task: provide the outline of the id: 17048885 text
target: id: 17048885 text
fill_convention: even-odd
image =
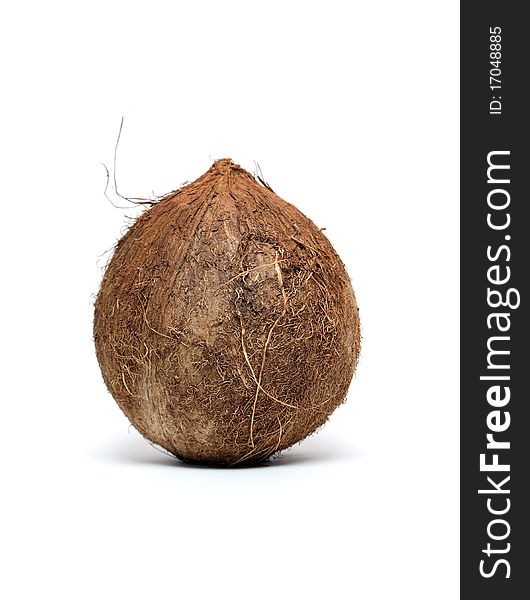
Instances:
[[[490,27],[489,33],[490,33],[489,39],[490,43],[489,47],[490,51],[489,55],[490,59],[489,79],[490,85],[490,99],[489,110],[491,115],[498,115],[502,114],[502,97],[501,93],[502,89],[501,77],[502,73],[502,28],[498,26],[494,27]]]

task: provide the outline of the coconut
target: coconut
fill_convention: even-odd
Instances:
[[[344,401],[360,352],[360,328],[357,304],[346,269],[325,235],[313,222],[230,159],[219,160],[198,180],[162,198],[136,220],[119,242],[108,265],[95,304],[94,335],[97,356],[107,388],[132,424],[143,436],[182,460],[213,465],[237,465],[260,461],[300,441],[325,423],[330,414]]]

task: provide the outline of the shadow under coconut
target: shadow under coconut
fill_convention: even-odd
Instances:
[[[138,435],[129,436],[116,440],[95,450],[93,456],[101,461],[141,465],[153,465],[194,469],[250,469],[333,462],[340,462],[361,456],[360,451],[340,441],[326,439],[325,436],[312,437],[280,453],[260,462],[231,467],[200,464],[182,460],[170,454],[145,440]]]

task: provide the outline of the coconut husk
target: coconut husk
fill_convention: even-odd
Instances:
[[[107,388],[135,428],[149,440],[184,460],[215,465],[237,465],[259,461],[300,441],[320,427],[344,399],[361,351],[358,307],[346,270],[327,238],[307,217],[229,159],[219,160],[198,180],[163,198],[137,219],[118,243],[104,275],[95,306],[94,337],[98,359]]]

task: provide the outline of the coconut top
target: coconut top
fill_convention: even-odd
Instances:
[[[223,172],[232,169],[232,168],[237,169],[241,169],[240,165],[236,164],[231,158],[223,158],[221,159],[217,159],[212,165],[209,171],[216,171]]]
[[[193,186],[203,186],[214,185],[221,186],[228,184],[228,179],[233,176],[245,178],[249,184],[260,188],[265,187],[260,185],[256,178],[238,164],[234,162],[231,158],[223,158],[215,161],[207,171],[195,181],[182,188],[183,189]]]

